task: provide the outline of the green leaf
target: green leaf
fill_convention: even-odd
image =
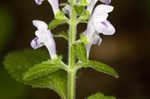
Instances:
[[[114,78],[119,78],[119,77],[116,71],[111,67],[107,65],[100,62],[89,60],[87,62],[79,64],[83,67],[88,67],[92,68],[97,71],[102,72],[109,75],[116,77]]]
[[[63,69],[64,66],[65,68],[64,64],[62,64],[61,60],[57,59],[53,59],[55,60],[50,60],[42,62],[43,63],[38,64],[31,68],[25,73],[24,78],[25,81],[32,80],[40,78],[44,76],[46,76],[61,69]]]
[[[69,19],[65,16],[64,12],[60,11],[59,10],[56,14],[55,18],[59,20],[66,20]]]
[[[95,94],[91,96],[90,96],[86,99],[117,99],[115,97],[111,96],[105,96],[101,93],[96,93],[98,94]]]
[[[22,78],[24,78],[24,74],[31,68],[33,68],[36,64],[40,64],[40,63],[49,59],[49,55],[47,51],[37,50],[25,50],[23,51],[19,51],[13,52],[9,54],[5,57],[4,64],[5,67],[8,71],[11,76],[11,77],[20,82],[25,84],[33,86],[33,87],[48,88],[55,90],[63,99],[67,99],[66,98],[65,94],[66,96],[67,82],[67,75],[65,71],[60,71],[54,72],[50,74],[37,79],[26,81]],[[59,62],[57,61],[55,60],[55,62]],[[45,68],[44,66],[43,68]]]
[[[8,70],[9,74],[11,74],[12,77],[18,81],[24,83],[23,77],[25,72],[29,70],[28,69],[32,67],[36,64],[40,64],[43,61],[45,61],[49,59],[49,55],[47,51],[37,50],[33,51],[35,50],[27,50],[29,49],[21,51],[16,51],[8,54],[5,58],[4,62],[3,62],[6,69]]]
[[[55,19],[53,20],[51,20],[53,21],[49,23],[49,27],[48,27],[50,30],[55,28],[59,25],[66,23],[67,23],[67,20]]]
[[[59,95],[59,97],[60,95],[62,99],[66,99],[67,89],[67,73],[63,71],[59,71],[55,72],[48,76],[43,77],[40,79],[32,80],[27,82],[29,83],[33,86],[31,87],[36,87],[34,88],[39,87],[44,88],[46,88],[44,87],[49,88],[56,91]]]
[[[53,35],[56,37],[61,37],[65,39],[66,40],[68,40],[68,33],[67,32],[63,32],[61,33]]]
[[[82,61],[87,61],[87,54],[85,46],[83,43],[77,43],[73,45],[74,49],[74,52],[79,60]]]

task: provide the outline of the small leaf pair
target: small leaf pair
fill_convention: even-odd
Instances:
[[[90,18],[90,14],[88,10],[85,9],[85,6],[79,5],[75,5],[74,7],[77,14],[78,14],[79,18],[79,20],[78,18],[79,22],[81,22],[89,19]]]
[[[63,11],[58,11],[55,17],[55,19],[50,22],[48,27],[50,30],[55,28],[59,25],[62,24],[67,23],[68,19],[65,15]]]
[[[66,17],[65,18],[64,14],[60,15],[57,15],[57,17],[49,23],[48,29],[52,30],[53,29],[62,24],[68,23],[68,21]],[[55,34],[54,37],[61,37],[65,39],[66,40],[68,40],[68,33],[64,32],[60,32],[62,33]],[[63,13],[62,11],[61,13]]]

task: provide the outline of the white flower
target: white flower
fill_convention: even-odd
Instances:
[[[88,0],[86,1],[90,4],[87,8],[87,9],[90,13],[91,14],[95,5],[96,4],[98,0],[92,0]],[[111,2],[111,0],[99,0],[100,1],[103,3],[108,4],[112,3]]]
[[[52,7],[54,13],[56,16],[56,14],[59,10],[59,5],[58,0],[48,0],[48,1]],[[35,0],[36,4],[41,5],[44,0]]]
[[[36,49],[42,47],[42,46],[46,46],[52,59],[56,57],[56,47],[54,39],[52,34],[50,30],[48,30],[48,26],[45,22],[38,20],[33,20],[33,24],[37,29],[37,31],[35,33],[36,37],[31,41],[31,44],[32,48]]]
[[[108,16],[108,12],[109,13],[113,11],[113,7],[108,5],[100,5],[96,7],[95,10],[88,23],[87,30],[83,33],[87,36],[88,40],[91,43],[88,45],[86,45],[87,50],[87,54],[89,55],[90,49],[92,44],[96,44],[100,45],[102,41],[101,37],[99,35],[100,33],[104,35],[113,35],[115,33],[115,29],[111,23],[107,20]]]
[[[91,20],[94,26],[96,31],[105,35],[113,35],[115,33],[115,29],[112,25],[107,19],[108,17],[108,13],[112,12],[113,11],[113,7],[108,5],[100,5],[96,7],[94,12],[91,18]]]

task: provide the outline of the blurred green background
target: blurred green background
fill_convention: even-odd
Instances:
[[[114,67],[118,71],[120,75],[120,79],[115,79],[103,74],[94,71],[90,69],[88,70],[82,70],[82,72],[77,80],[77,99],[85,99],[87,96],[97,92],[102,92],[107,95],[111,95],[115,96],[119,99],[150,99],[150,61],[149,63],[150,57],[150,4],[150,0],[112,0],[112,4],[115,8],[114,12],[110,14],[110,19],[116,28],[116,35],[112,36],[103,36],[103,42],[101,46],[93,46],[90,57],[91,59],[101,61],[110,65]],[[47,22],[51,21],[53,18],[52,10],[48,3],[44,2],[42,6],[37,6],[34,2],[34,0],[1,0],[0,3],[0,99],[59,99],[55,92],[48,89],[33,89],[29,86],[25,86],[11,79],[7,72],[3,67],[2,62],[7,53],[16,50],[18,50],[30,47],[30,42],[33,38],[35,29],[32,25],[32,19],[38,19],[43,20]],[[56,39],[57,45],[57,50],[62,52],[67,53],[67,42],[62,39]],[[53,31],[54,32],[60,31],[67,28],[66,26],[61,26]],[[79,32],[83,31],[82,25],[79,25]],[[66,0],[61,0],[62,2]]]

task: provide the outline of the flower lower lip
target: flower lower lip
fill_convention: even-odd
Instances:
[[[100,22],[106,27],[108,27],[108,25],[104,22]]]

